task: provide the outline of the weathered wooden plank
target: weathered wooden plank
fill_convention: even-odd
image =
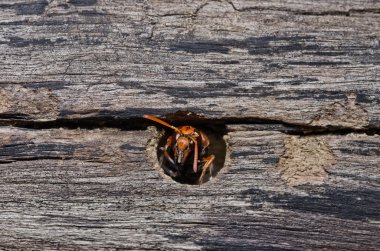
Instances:
[[[0,245],[2,249],[108,249],[112,248],[177,250],[181,249],[292,250],[319,249],[378,250],[380,246],[379,184],[380,178],[380,140],[376,130],[380,127],[379,43],[380,3],[376,1],[244,1],[170,1],[42,0],[4,0],[0,4],[0,123],[35,126],[41,130],[0,127]],[[136,118],[148,113],[163,115],[178,110],[190,110],[206,117],[201,123],[216,119],[220,122],[245,123],[259,121],[273,124],[229,125],[227,139],[229,145],[226,166],[215,179],[201,186],[178,184],[163,174],[156,161],[154,139],[158,136],[156,130],[133,131],[105,128],[93,130],[80,129],[42,129],[51,126],[67,125],[74,128],[76,119],[81,119],[79,125],[93,126],[110,125],[122,128],[144,128]],[[315,127],[349,128],[340,134],[300,135],[301,130],[320,129]],[[39,121],[54,121],[50,123],[34,123]]]
[[[179,110],[189,110],[211,118],[255,118],[277,120],[295,124],[352,128],[380,127],[379,47],[380,24],[379,3],[375,1],[351,1],[343,3],[339,1],[250,1],[126,1],[14,1],[6,0],[0,6],[0,51],[2,58],[0,69],[0,116],[4,119],[18,119],[31,121],[81,118],[90,117],[111,117],[124,118],[141,117],[144,113],[163,114]]]
[[[215,179],[200,186],[193,186],[180,184],[163,175],[156,166],[153,140],[158,134],[153,128],[146,131],[124,131],[116,129],[78,130],[55,129],[37,130],[0,127],[0,244],[3,249],[35,248],[62,249],[89,248],[93,249],[112,248],[163,250],[194,249],[279,250],[330,249],[359,250],[379,250],[380,217],[378,206],[380,201],[379,136],[360,134],[308,136],[293,136],[274,131],[258,130],[255,125],[236,125],[228,127],[227,139],[229,146],[226,167]]]

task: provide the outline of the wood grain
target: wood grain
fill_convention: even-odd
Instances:
[[[37,250],[120,249],[143,250],[380,250],[380,137],[380,2],[369,0],[348,1],[324,0],[248,1],[244,0],[150,1],[112,0],[1,0],[0,8],[0,249],[8,250],[33,249]],[[156,148],[160,132],[141,119],[144,114],[165,115],[169,122],[209,126],[225,134],[228,147],[225,166],[213,180],[200,186],[179,184],[164,174],[157,161]],[[166,115],[177,111],[187,111],[181,115]],[[201,116],[185,116],[189,110]]]
[[[0,116],[3,120],[52,121],[59,119],[106,118],[128,119],[148,114],[162,115],[179,110],[188,110],[210,118],[263,119],[281,121],[292,124],[345,128],[379,128],[380,123],[379,48],[380,22],[379,3],[375,1],[268,1],[150,1],[62,0],[49,1],[39,0],[27,1],[5,0],[0,5],[0,53],[2,57],[0,69]]]
[[[281,158],[286,158],[286,142],[295,137],[271,130],[250,130],[250,125],[230,125],[226,138],[230,149],[227,158],[227,166],[212,181],[200,186],[193,186],[176,183],[157,169],[155,155],[150,151],[158,134],[152,127],[146,131],[124,131],[116,129],[78,130],[55,129],[37,130],[0,127],[0,168],[2,174],[0,178],[0,244],[3,249],[111,249],[117,248],[147,250],[209,250],[214,249],[237,250],[303,250],[307,249],[376,250],[380,248],[379,235],[380,228],[378,204],[380,200],[379,137],[362,134],[307,136],[298,138],[302,144],[294,145],[293,158],[302,162],[302,151],[297,153],[296,149],[302,147],[306,149],[311,146],[303,139],[322,141],[334,156],[336,162],[328,167],[325,179],[317,185],[308,183],[294,186],[285,179],[278,164]],[[304,163],[305,168],[312,167],[313,163]]]

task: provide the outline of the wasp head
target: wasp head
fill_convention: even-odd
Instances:
[[[183,135],[178,135],[177,133],[176,140],[176,141],[174,149],[174,154],[176,163],[181,164],[179,165],[184,165],[191,151],[191,147],[190,147],[193,143],[193,141],[189,138]]]

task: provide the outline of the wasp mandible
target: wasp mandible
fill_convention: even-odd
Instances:
[[[189,175],[199,175],[198,184],[203,183],[204,176],[208,170],[209,173],[212,178],[214,155],[208,155],[208,150],[210,142],[207,136],[201,131],[193,127],[188,125],[177,127],[173,126],[162,120],[156,117],[148,115],[144,115],[145,118],[159,123],[174,130],[174,133],[169,136],[164,147],[164,157],[169,163],[170,167],[162,166],[166,173],[173,178]]]

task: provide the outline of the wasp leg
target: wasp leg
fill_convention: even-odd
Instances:
[[[164,165],[162,167],[165,173],[171,177],[175,178],[178,177],[178,172],[176,171],[174,171],[168,167]]]
[[[164,161],[161,161],[161,167],[163,168],[165,173],[171,177],[173,177],[173,178],[178,176],[178,170],[174,170],[166,165],[165,165]],[[175,163],[166,150],[164,152],[164,159],[165,159],[170,163],[167,165],[174,166],[175,168]]]
[[[165,150],[164,153],[165,159],[169,161],[171,163],[169,164],[175,165],[175,164],[174,160],[170,157],[169,153]]]
[[[160,165],[163,169],[166,174],[174,178],[178,176],[178,170],[174,170],[166,165],[165,164],[164,159],[168,161],[170,166],[172,166],[176,167],[174,160],[173,160],[168,151],[168,150],[170,147],[172,142],[172,138],[170,137],[169,137],[165,146],[163,150],[164,155],[162,159],[161,157]]]
[[[211,177],[213,166],[213,162],[215,158],[214,154],[209,156],[202,159],[205,163],[202,168],[202,172],[200,178],[199,177],[199,182],[200,184],[203,183],[203,179],[205,174],[208,169]]]
[[[175,165],[175,162],[170,155],[168,151],[168,150],[170,147],[172,143],[172,137],[169,137],[167,140],[167,142],[164,148],[164,155],[166,159],[171,163],[169,164]]]

